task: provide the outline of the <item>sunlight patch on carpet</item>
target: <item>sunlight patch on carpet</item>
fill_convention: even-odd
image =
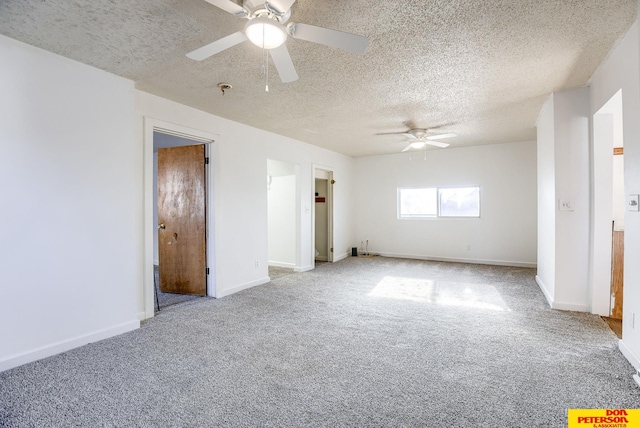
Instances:
[[[405,278],[399,277],[385,276],[368,295],[377,298],[390,298],[394,299],[407,300],[424,303],[433,303],[433,290],[435,282],[427,279]]]
[[[468,284],[464,283],[438,282],[428,279],[413,278],[392,276],[384,276],[369,293],[368,297],[406,300],[419,303],[434,304],[444,306],[452,306],[497,311],[511,311],[494,286],[486,284]]]

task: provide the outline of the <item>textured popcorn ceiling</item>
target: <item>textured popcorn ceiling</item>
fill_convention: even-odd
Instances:
[[[133,80],[137,88],[233,120],[353,156],[398,152],[407,145],[402,136],[375,134],[408,130],[404,122],[416,127],[439,127],[438,131],[458,133],[458,137],[445,140],[454,147],[535,139],[535,120],[545,97],[552,91],[584,85],[618,39],[626,32],[636,17],[637,0],[432,0],[403,0],[388,2],[321,0],[298,0],[293,6],[290,20],[368,36],[370,45],[362,55],[290,38],[286,42],[300,80],[283,85],[271,65],[268,94],[264,90],[265,79],[261,74],[262,50],[246,42],[200,62],[188,59],[184,54],[244,27],[245,22],[201,0],[0,0],[0,33],[10,37]],[[216,85],[220,82],[230,82],[234,88],[223,96]]]

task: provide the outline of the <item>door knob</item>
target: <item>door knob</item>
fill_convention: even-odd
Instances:
[[[165,230],[166,228],[164,224],[162,223],[161,222],[158,226],[158,230],[159,229]]]

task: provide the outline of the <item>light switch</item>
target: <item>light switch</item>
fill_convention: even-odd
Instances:
[[[559,199],[558,203],[558,207],[559,211],[574,211],[574,201],[571,199]]]
[[[640,200],[639,195],[629,195],[627,205],[629,211],[640,211],[640,207],[639,202],[640,204],[639,198]]]

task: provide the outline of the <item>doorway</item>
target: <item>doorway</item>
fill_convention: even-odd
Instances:
[[[313,249],[314,257],[314,262],[333,262],[333,256],[334,252],[333,243],[333,187],[335,183],[333,179],[333,171],[326,169],[314,168],[314,217],[313,221],[314,227],[314,245]]]
[[[267,189],[268,211],[268,265],[269,277],[273,279],[293,273],[297,265],[298,227],[299,221],[298,216],[297,185],[298,165],[292,163],[270,159],[267,159]]]
[[[157,235],[158,227],[156,188],[157,171],[155,162],[156,150],[160,148],[184,145],[204,144],[209,161],[205,168],[206,172],[206,204],[207,208],[206,219],[206,264],[207,268],[206,283],[206,295],[216,297],[216,284],[220,273],[217,268],[216,259],[215,223],[214,219],[217,206],[215,202],[215,165],[217,161],[217,146],[211,143],[218,137],[214,134],[155,119],[144,117],[144,163],[145,167],[144,178],[144,253],[143,286],[140,290],[139,299],[139,310],[138,319],[143,320],[154,316],[158,301],[156,297],[156,268],[159,261]],[[182,237],[179,233],[178,240]]]
[[[623,247],[625,200],[624,179],[622,108],[622,94],[620,90],[593,116],[593,148],[592,165],[593,169],[592,188],[592,234],[591,269],[592,313],[622,320],[623,281]]]
[[[154,136],[154,217],[158,226],[154,238],[154,266],[155,310],[194,299],[206,295],[206,181],[207,145],[190,139],[155,131]]]

